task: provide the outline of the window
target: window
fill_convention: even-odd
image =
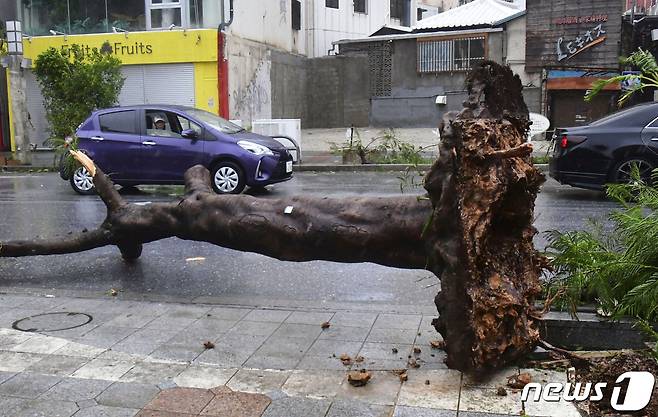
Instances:
[[[20,17],[24,25],[24,32],[32,36],[41,35],[48,35],[50,30],[70,34],[77,34],[111,32],[113,27],[131,31],[145,30],[145,12],[144,3],[131,0],[70,0],[66,2],[61,2],[38,0],[20,0]]]
[[[440,41],[419,41],[417,45],[418,73],[425,73],[449,72],[453,71],[466,71],[472,68],[474,64],[485,59],[486,55],[485,47],[486,37],[475,37],[473,38],[456,39]]]
[[[145,0],[146,14],[146,26],[147,30],[158,29],[167,29],[175,27],[189,27],[189,2],[180,0]]]
[[[366,6],[367,1],[365,0],[353,0],[354,2],[354,12],[359,13],[367,13],[367,4]]]
[[[181,129],[181,132],[185,130],[194,130],[197,134],[200,137],[202,133],[202,128],[201,126],[182,116],[178,115],[176,115],[178,123]]]
[[[339,9],[339,0],[325,0],[325,4],[327,8],[330,8]]]
[[[292,0],[291,12],[292,16],[292,29],[296,30],[300,30],[301,28],[301,4],[299,0]]]
[[[120,133],[137,134],[136,123],[136,111],[119,111],[121,112],[108,113],[100,115],[99,118],[100,127],[102,132],[115,133]]]
[[[401,19],[403,18],[404,10],[404,0],[390,0],[390,14],[391,18],[397,19]]]
[[[147,135],[161,137],[183,138],[181,134],[185,130],[192,130],[196,131],[199,137],[202,135],[202,127],[194,122],[182,116],[175,113],[159,110],[146,110],[146,119]]]

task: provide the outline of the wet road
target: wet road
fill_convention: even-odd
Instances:
[[[139,262],[131,267],[123,263],[115,247],[102,248],[80,254],[16,259],[0,259],[0,286],[93,291],[104,292],[111,288],[119,288],[127,292],[145,293],[177,297],[260,297],[283,300],[358,302],[378,302],[390,304],[431,304],[435,291],[427,288],[439,282],[430,273],[423,271],[408,271],[367,264],[350,265],[325,262],[294,263],[277,261],[260,255],[238,252],[203,243],[168,239],[147,245]],[[105,207],[96,196],[79,196],[55,174],[1,174],[0,179],[0,240],[44,237],[94,227],[104,219]],[[574,230],[586,227],[589,219],[604,221],[615,206],[600,193],[561,186],[550,179],[544,186],[537,202],[535,225],[540,232],[536,239],[538,248],[543,249],[545,242],[541,234],[548,230]],[[399,195],[402,181],[398,173],[298,173],[292,181],[272,187],[261,198],[272,198],[301,193],[328,196],[373,195]],[[167,201],[173,199],[181,187],[142,187],[145,192],[124,196],[130,202]],[[421,193],[421,188],[406,187],[405,193]]]

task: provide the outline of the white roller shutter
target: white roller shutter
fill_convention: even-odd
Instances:
[[[35,76],[32,71],[25,71],[27,108],[29,116],[28,129],[28,135],[30,143],[37,145],[39,147],[43,147],[45,142],[49,136],[49,125],[46,119],[46,114],[41,91],[41,87],[37,81]]]
[[[119,99],[120,105],[150,104],[171,104],[191,106],[195,106],[194,77],[194,66],[190,63],[182,64],[159,64],[123,66],[122,72],[125,79],[124,86]]]
[[[121,70],[123,78],[125,79],[122,90],[119,96],[119,104],[124,106],[144,104],[143,70],[142,65],[132,65],[130,66],[123,66]]]

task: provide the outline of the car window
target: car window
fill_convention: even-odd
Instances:
[[[147,135],[152,136],[183,138],[180,134],[182,130],[176,114],[160,110],[146,110],[145,115],[146,119]]]
[[[654,128],[658,128],[658,114],[657,116],[656,114],[657,118],[652,121],[652,122],[648,127]]]
[[[136,123],[135,124],[136,116],[136,112],[133,110],[129,111],[122,111],[110,113],[106,113],[99,116],[99,122],[101,131],[111,133],[120,133],[137,134]]]
[[[178,122],[181,127],[182,130],[193,130],[200,136],[202,132],[202,130],[201,126],[194,122],[182,116],[178,115],[177,116]]]
[[[655,118],[658,116],[658,106],[652,105],[641,104],[611,114],[591,123],[591,126],[613,125],[616,127],[644,127]]]
[[[211,126],[224,133],[231,134],[237,133],[244,130],[243,128],[220,117],[216,115],[203,110],[197,109],[193,109],[186,112],[193,117]]]

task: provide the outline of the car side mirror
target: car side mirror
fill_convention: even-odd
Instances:
[[[181,136],[184,138],[195,140],[198,139],[199,136],[197,132],[193,129],[186,129],[188,130],[184,130],[181,132]]]

